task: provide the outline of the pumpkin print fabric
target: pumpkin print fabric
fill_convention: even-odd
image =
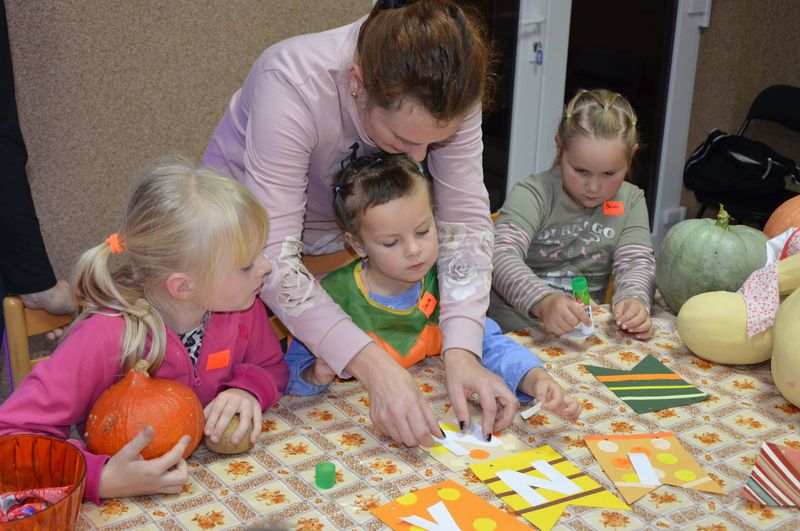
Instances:
[[[749,367],[727,366],[697,358],[683,346],[677,334],[675,317],[656,306],[654,337],[649,341],[636,341],[618,330],[606,305],[595,315],[597,334],[592,340],[578,341],[555,337],[536,326],[508,336],[532,351],[553,353],[543,355],[549,370],[585,407],[576,425],[542,410],[527,420],[517,415],[512,426],[500,434],[519,439],[527,450],[547,445],[615,497],[621,495],[582,437],[591,433],[615,435],[674,432],[684,449],[725,493],[719,494],[667,485],[653,489],[628,509],[567,505],[556,521],[555,529],[598,529],[620,531],[647,529],[705,529],[711,531],[794,529],[799,509],[762,505],[743,498],[740,492],[753,468],[764,438],[800,452],[800,408],[788,403],[774,387],[768,363]],[[79,514],[78,529],[204,529],[220,529],[270,526],[309,530],[390,529],[370,511],[403,496],[450,480],[476,494],[479,498],[531,529],[531,525],[469,469],[451,471],[422,448],[408,448],[391,442],[370,423],[368,394],[361,383],[353,380],[336,382],[325,393],[312,397],[286,397],[265,412],[257,445],[244,454],[225,459],[202,446],[188,459],[189,481],[181,494],[108,500],[102,507],[87,501]],[[680,367],[680,375],[710,396],[706,400],[641,416],[612,395],[584,368],[584,364],[630,369],[650,353],[670,368]],[[409,369],[440,420],[452,409],[447,397],[442,360],[430,357]],[[336,486],[324,491],[315,487],[315,463],[325,460],[336,462]],[[431,513],[423,512],[418,515],[432,523]]]

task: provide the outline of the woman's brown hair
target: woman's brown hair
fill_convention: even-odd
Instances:
[[[416,100],[436,119],[448,121],[463,116],[475,103],[482,102],[485,109],[490,106],[490,93],[494,86],[492,71],[493,56],[482,25],[477,16],[455,2],[448,0],[419,0],[415,1],[379,0],[360,29],[356,49],[356,61],[362,73],[364,86],[371,104],[387,109],[398,107],[406,97]]]

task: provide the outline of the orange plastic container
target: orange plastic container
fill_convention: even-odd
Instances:
[[[86,475],[86,463],[82,454],[75,446],[60,439],[44,435],[20,434],[0,437],[0,493],[17,491],[34,488],[58,487],[74,485],[74,490],[67,496],[53,505],[26,518],[0,524],[0,529],[5,530],[49,529],[56,530],[74,529],[82,504]]]

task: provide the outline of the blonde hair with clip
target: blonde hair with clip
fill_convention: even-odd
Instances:
[[[601,89],[581,90],[566,105],[558,130],[557,135],[563,149],[567,149],[571,141],[577,136],[606,140],[618,139],[624,144],[629,161],[633,157],[634,147],[639,141],[637,129],[637,118],[635,112],[629,102],[621,94]]]
[[[202,302],[207,304],[215,285],[216,274],[222,267],[245,267],[264,246],[269,226],[267,213],[255,197],[242,185],[209,169],[197,167],[184,157],[173,157],[162,161],[145,172],[131,196],[118,235],[122,250],[113,254],[110,243],[104,242],[88,250],[80,257],[75,270],[76,297],[82,311],[75,323],[96,314],[122,316],[126,322],[122,344],[121,368],[124,373],[140,359],[147,358],[150,363],[149,372],[153,375],[163,361],[166,345],[165,323],[157,308],[168,308],[171,303],[164,283],[171,274],[180,272],[190,275],[198,288]],[[145,353],[148,337],[151,342]]]

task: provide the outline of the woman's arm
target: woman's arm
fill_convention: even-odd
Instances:
[[[443,351],[458,347],[481,357],[485,315],[488,305],[492,264],[493,231],[489,208],[488,194],[483,181],[482,161],[481,108],[477,104],[470,112],[455,135],[442,144],[431,148],[428,158],[429,169],[433,177],[437,224],[439,231],[439,253],[438,264],[441,304],[440,325],[443,336]]]
[[[261,294],[263,299],[293,334],[302,340],[311,351],[326,361],[337,374],[345,375],[345,368],[355,355],[371,341],[324,291],[301,263],[301,241],[309,182],[308,175],[311,156],[319,141],[317,127],[310,105],[292,83],[276,71],[267,71],[255,76],[252,87],[247,88],[253,94],[246,134],[246,146],[244,154],[245,182],[265,207],[270,215],[271,227],[265,254],[272,260],[274,268]]]

